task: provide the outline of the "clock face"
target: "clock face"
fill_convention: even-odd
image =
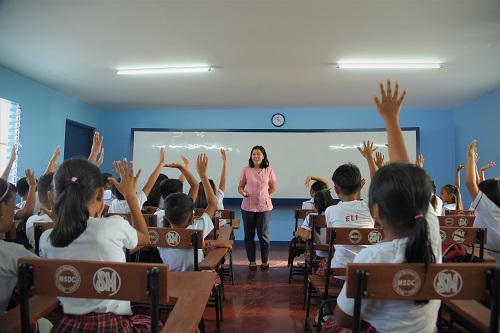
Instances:
[[[285,118],[282,114],[278,113],[277,113],[272,116],[272,124],[277,127],[281,127],[285,122]]]

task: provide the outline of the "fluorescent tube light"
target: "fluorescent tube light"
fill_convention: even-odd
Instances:
[[[442,65],[438,63],[340,63],[336,64],[337,68],[342,69],[435,69],[442,68]]]
[[[173,73],[177,73],[200,72],[204,72],[211,71],[211,67],[207,66],[199,66],[197,67],[175,67],[155,68],[131,69],[117,70],[116,73],[118,75],[127,75],[148,74],[154,74]]]

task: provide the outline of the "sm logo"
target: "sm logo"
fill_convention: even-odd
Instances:
[[[433,282],[434,288],[437,293],[442,296],[449,297],[454,296],[459,293],[462,288],[463,284],[463,280],[461,276],[457,271],[448,269],[447,270],[443,270],[438,273],[435,277]]]
[[[117,293],[121,286],[121,279],[118,273],[114,269],[107,267],[103,267],[96,271],[93,278],[93,283],[95,290],[99,293],[107,293],[111,296]]]

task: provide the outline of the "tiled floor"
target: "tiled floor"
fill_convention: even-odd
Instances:
[[[233,251],[233,257],[235,276],[235,286],[225,281],[225,301],[223,302],[224,320],[221,324],[221,332],[249,332],[253,333],[278,332],[303,332],[305,310],[302,309],[303,296],[302,287],[302,282],[299,276],[295,276],[292,283],[288,284],[288,274],[289,270],[287,266],[288,248],[282,247],[271,247],[270,262],[270,268],[267,272],[259,269],[255,272],[249,271],[244,247],[236,247]],[[214,308],[207,308],[205,312],[206,332],[213,332],[215,325]]]

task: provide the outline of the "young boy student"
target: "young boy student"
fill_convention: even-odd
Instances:
[[[51,209],[50,200],[49,202],[48,192],[53,190],[52,182],[54,173],[50,171],[49,173],[42,175],[39,180],[37,185],[38,191],[38,199],[40,203],[40,207],[49,210]],[[34,223],[39,222],[53,222],[51,218],[41,209],[40,212],[29,217],[26,223],[26,234],[29,242],[31,246],[35,247],[34,227]]]
[[[207,175],[208,159],[205,154],[199,154],[196,163],[196,168],[205,189],[208,205],[201,217],[193,220],[193,214],[194,204],[191,197],[181,192],[171,194],[167,196],[164,202],[165,215],[168,222],[174,228],[202,229],[204,239],[213,229],[213,224],[211,219],[213,216],[217,207],[217,203],[215,195],[211,187]],[[159,248],[160,255],[164,263],[169,265],[171,271],[192,271],[194,268],[194,258],[192,250],[186,249]],[[211,245],[215,247],[225,247],[232,248],[230,241],[211,241]],[[198,260],[202,261],[204,257],[202,249],[199,249]]]

